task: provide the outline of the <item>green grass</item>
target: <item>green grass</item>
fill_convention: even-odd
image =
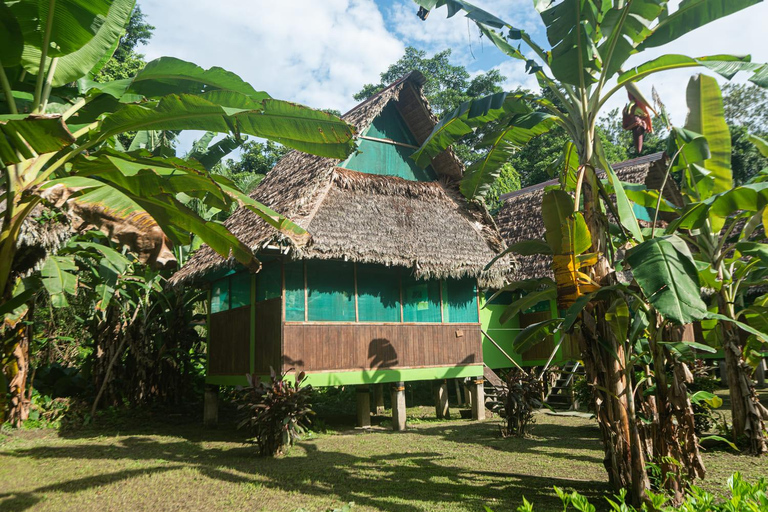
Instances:
[[[240,510],[328,510],[354,501],[353,511],[482,510],[486,504],[498,512],[516,509],[524,496],[540,511],[561,509],[552,489],[553,485],[585,494],[595,503],[608,491],[597,425],[590,419],[539,414],[530,439],[500,439],[497,420],[474,422],[466,420],[438,421],[428,420],[428,408],[408,410],[417,419],[404,434],[380,428],[365,432],[340,426],[334,432],[315,434],[299,443],[286,457],[275,459],[258,458],[254,447],[244,442],[244,435],[228,423],[215,430],[204,430],[195,420],[167,415],[153,419],[137,414],[105,426],[62,432],[51,430],[23,430],[0,437],[0,510]],[[768,460],[717,452],[703,454],[709,473],[702,485],[718,492],[729,475],[738,470],[751,479],[768,474]]]

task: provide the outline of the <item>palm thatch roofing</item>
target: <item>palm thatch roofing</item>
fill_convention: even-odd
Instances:
[[[511,244],[532,239],[543,239],[545,230],[541,212],[542,200],[546,187],[559,184],[557,180],[551,180],[500,196],[503,203],[496,220],[505,242]],[[666,170],[667,160],[665,153],[660,152],[617,163],[613,168],[621,181],[636,184],[644,184],[647,188],[657,190],[661,188]],[[511,275],[513,281],[532,278],[553,277],[551,269],[551,257],[542,255],[516,256],[517,264]],[[682,204],[682,198],[675,184],[670,179],[665,187],[664,197],[672,203],[678,205]],[[604,173],[600,171],[601,177],[605,177]]]
[[[281,213],[308,231],[310,236],[306,243],[284,236],[246,208],[239,208],[225,223],[230,231],[257,253],[276,245],[295,259],[332,259],[408,267],[417,278],[477,278],[482,286],[499,285],[509,271],[509,265],[499,265],[490,271],[484,271],[484,266],[505,247],[493,219],[484,206],[467,202],[457,189],[464,167],[449,149],[433,159],[432,166],[439,179],[431,182],[410,181],[399,177],[365,173],[339,167],[340,161],[292,151],[279,161],[250,196],[256,200]],[[418,72],[412,72],[350,110],[342,117],[362,133],[388,104],[393,103],[419,145],[430,134],[437,121],[421,91],[425,78]],[[233,258],[224,259],[208,247],[203,247],[171,279],[172,284],[190,283],[209,274],[236,264]]]

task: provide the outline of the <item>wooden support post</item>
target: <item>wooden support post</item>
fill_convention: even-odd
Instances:
[[[719,375],[721,383],[722,386],[727,387],[728,387],[727,367],[726,366],[725,360],[720,360],[718,365],[719,367]]]
[[[462,383],[462,387],[464,395],[464,401],[466,406],[471,407],[472,405],[472,394],[470,388],[470,384],[468,380],[463,380]]]
[[[393,431],[404,431],[406,428],[406,412],[405,389],[404,382],[397,382],[393,384],[391,394]]]
[[[472,410],[472,420],[485,420],[485,409],[484,386],[484,379],[481,377],[477,377],[470,380],[472,402],[471,406]]]
[[[204,413],[203,422],[205,427],[214,428],[218,426],[218,386],[210,385],[206,385],[204,393]]]
[[[453,379],[454,384],[457,397],[457,405],[460,406],[464,405],[464,402],[462,392],[462,387],[463,387],[460,382],[460,379]]]
[[[447,380],[441,380],[434,383],[435,406],[437,419],[450,419],[448,396],[448,387]]]
[[[356,387],[357,417],[357,428],[370,428],[371,424],[370,417],[370,391],[368,385],[361,385]]]
[[[384,413],[384,384],[375,384],[374,387],[374,396],[375,414],[380,415]]]

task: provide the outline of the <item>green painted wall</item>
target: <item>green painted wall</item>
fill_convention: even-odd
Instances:
[[[342,372],[326,372],[308,373],[306,383],[316,387],[322,387],[346,385],[354,385],[433,380],[455,378],[478,377],[483,375],[483,365],[471,365],[458,367],[411,368],[366,370]],[[230,386],[247,385],[246,376],[206,376],[206,383],[210,384]]]
[[[385,142],[366,139],[360,139],[358,146],[358,153],[354,154],[339,166],[349,169],[365,173],[399,177],[411,181],[433,181],[438,178],[432,168],[422,169],[410,158],[418,144],[395,107],[390,103],[372,123],[362,135],[378,139],[387,139],[411,146],[407,147]]]

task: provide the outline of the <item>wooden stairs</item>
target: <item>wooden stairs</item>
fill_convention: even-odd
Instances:
[[[582,365],[577,361],[569,361],[564,366],[559,378],[555,384],[551,389],[545,400],[546,404],[553,408],[568,409],[572,408],[573,404],[573,398],[572,387],[574,380],[577,375],[584,375],[584,370]]]

